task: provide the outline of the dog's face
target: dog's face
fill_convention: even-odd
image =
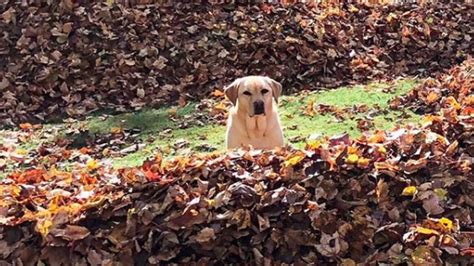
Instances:
[[[279,95],[280,96],[282,88],[281,84],[270,78],[262,76],[249,76],[247,77],[239,78],[225,88],[225,93],[234,106],[237,106],[238,110],[247,114],[251,117],[258,115],[264,115],[271,112],[273,108],[272,99],[273,97],[277,103]]]

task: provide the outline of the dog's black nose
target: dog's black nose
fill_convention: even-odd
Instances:
[[[257,101],[255,102],[254,103],[254,114],[257,115],[263,114],[265,113],[264,106],[264,102],[262,101]]]

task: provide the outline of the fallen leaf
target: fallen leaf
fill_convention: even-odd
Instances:
[[[414,196],[417,192],[417,188],[414,186],[409,186],[404,188],[401,195],[404,196]]]
[[[99,162],[98,161],[93,159],[89,159],[86,164],[87,168],[90,170],[95,170],[99,168],[100,166]]]
[[[347,163],[352,164],[356,164],[358,162],[359,158],[359,156],[355,154],[351,154],[347,157],[346,161]]]

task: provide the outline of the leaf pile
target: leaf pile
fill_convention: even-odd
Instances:
[[[391,101],[390,106],[393,109],[408,108],[419,114],[426,114],[439,112],[441,108],[450,106],[457,110],[461,110],[462,115],[474,115],[474,58],[468,58],[459,66],[454,67],[449,70],[449,73],[440,75],[438,78],[431,78],[425,79],[422,83],[407,94],[401,97],[396,97]]]
[[[216,88],[221,88],[237,77],[252,74],[265,74],[281,81],[287,92],[305,89],[315,90],[321,87],[336,87],[350,83],[402,74],[424,74],[443,69],[460,62],[468,55],[473,55],[472,27],[472,4],[455,1],[430,1],[426,4],[372,5],[359,1],[330,4],[324,1],[318,4],[271,4],[251,5],[180,3],[172,5],[135,5],[128,7],[107,2],[62,0],[41,2],[31,1],[4,1],[0,6],[1,55],[0,74],[0,122],[9,124],[23,121],[42,120],[64,115],[78,117],[99,109],[113,109],[119,111],[205,98]],[[137,4],[151,1],[124,1]]]
[[[270,263],[331,264],[338,263],[346,265],[383,263],[388,264],[414,263],[420,265],[448,263],[474,264],[474,227],[472,221],[474,213],[474,116],[464,114],[466,101],[461,101],[459,109],[456,105],[443,105],[439,112],[425,116],[423,126],[407,127],[366,135],[354,140],[345,135],[309,142],[303,151],[287,148],[270,151],[240,150],[227,154],[195,155],[175,158],[165,162],[158,156],[139,167],[115,171],[91,159],[67,172],[54,169],[35,168],[11,174],[0,185],[0,259],[11,264],[32,264],[40,260],[47,264],[99,264],[104,261],[138,265],[171,263],[190,264]],[[456,95],[441,95],[441,102]]]
[[[133,129],[126,129],[119,127],[112,127],[110,132],[102,134],[94,134],[89,131],[84,123],[68,123],[63,127],[44,128],[40,125],[33,125],[29,123],[20,124],[21,131],[13,132],[0,132],[0,171],[10,172],[14,169],[37,167],[41,166],[47,168],[54,166],[59,169],[63,169],[76,163],[82,163],[92,159],[110,163],[113,158],[121,157],[141,149],[153,140],[141,140],[139,137],[140,130],[135,128]],[[35,143],[36,149],[24,149],[24,143]]]

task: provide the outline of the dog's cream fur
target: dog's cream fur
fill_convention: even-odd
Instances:
[[[236,80],[231,84],[225,88],[225,93],[229,100],[233,103],[233,107],[229,111],[229,116],[227,124],[226,141],[226,148],[231,149],[250,145],[256,149],[272,149],[276,147],[280,147],[284,145],[283,134],[277,109],[277,104],[282,88],[281,84],[272,79],[262,76],[247,76]],[[263,100],[264,106],[264,114],[255,114],[254,102]]]

